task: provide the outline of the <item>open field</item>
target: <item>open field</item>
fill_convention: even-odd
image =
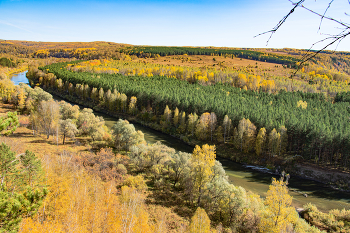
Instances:
[[[196,55],[172,55],[156,58],[149,58],[135,59],[135,61],[144,61],[148,63],[155,64],[174,66],[194,67],[199,68],[215,68],[219,70],[222,69],[229,68],[235,70],[239,70],[248,69],[253,74],[259,74],[265,72],[271,75],[282,76],[289,76],[293,70],[289,68],[284,68],[282,65],[273,63],[257,61],[241,58],[235,58],[220,56]]]

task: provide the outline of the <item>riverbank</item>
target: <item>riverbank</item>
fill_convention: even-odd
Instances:
[[[217,145],[217,156],[223,158],[228,159],[241,164],[248,164],[256,166],[262,166],[268,169],[270,174],[271,173],[278,176],[284,170],[292,176],[319,182],[326,185],[331,188],[341,191],[349,192],[350,184],[350,174],[343,171],[325,169],[320,167],[312,166],[308,164],[298,163],[298,164],[294,161],[291,163],[277,159],[267,162],[257,159],[256,155],[251,153],[247,154],[242,154],[239,150],[234,149],[232,145],[222,143]],[[92,108],[95,112],[104,114],[112,117],[125,119],[134,124],[139,124],[147,128],[163,133],[162,128],[159,124],[146,122],[141,120],[134,116],[127,114],[111,112],[93,104],[92,102],[83,101],[68,95],[62,95],[61,93],[51,90],[50,93],[55,95],[74,104],[78,104],[85,107]],[[206,144],[204,142],[179,135],[173,135],[168,133],[167,135],[182,141],[183,143],[192,148],[196,145]],[[187,147],[185,152],[191,152]]]
[[[135,84],[133,79],[117,78],[118,82],[113,82],[115,76],[106,76],[103,82],[110,83],[102,87],[96,84],[92,86],[92,82],[101,82],[83,73],[76,76],[68,71],[65,75],[60,73],[64,66],[62,63],[57,66],[51,66],[45,67],[56,70],[54,73],[63,79],[59,79],[51,74],[47,74],[40,70],[33,70],[28,76],[33,84],[38,85],[66,99],[112,115],[116,112],[126,118],[136,115],[133,120],[149,127],[177,137],[186,143],[199,145],[205,143],[216,144],[218,148],[224,148],[224,152],[229,149],[230,153],[223,153],[220,156],[240,162],[265,166],[270,169],[279,171],[288,170],[295,172],[293,165],[300,164],[305,161],[313,163],[317,160],[317,165],[324,166],[333,161],[337,162],[339,167],[346,170],[347,153],[343,148],[339,153],[339,144],[336,148],[336,158],[332,160],[333,154],[329,149],[326,155],[315,157],[314,153],[318,146],[310,141],[300,141],[306,134],[293,130],[293,126],[288,124],[292,129],[288,130],[283,126],[278,126],[268,134],[262,127],[258,135],[256,126],[247,119],[241,119],[231,112],[230,117],[218,114],[218,119],[215,112],[209,113],[212,106],[217,105],[212,101],[210,106],[200,105],[202,116],[197,116],[194,112],[198,111],[195,99],[191,97],[192,101],[188,102],[181,90],[177,91],[177,98],[161,94],[162,87],[159,93],[151,87],[145,89],[144,87],[150,84],[141,77]],[[181,108],[180,100],[184,103],[191,104],[186,107],[186,111],[179,112],[177,105]],[[173,85],[188,90],[185,83],[170,83],[165,86]],[[233,105],[235,97],[231,97],[230,104],[238,111],[243,104]],[[201,90],[198,98],[206,99],[204,91],[199,87],[190,91]],[[250,137],[243,135],[247,130],[245,120],[251,127]],[[290,100],[288,108],[293,108],[297,99]],[[128,96],[115,90],[119,84],[119,90],[128,91]],[[221,96],[223,92],[219,90],[210,97]],[[321,104],[330,107],[331,102],[317,102]],[[283,139],[277,134],[278,130],[283,130]],[[255,106],[245,107],[245,111],[251,111]],[[264,94],[259,93],[263,95],[255,96],[259,99],[265,100]],[[295,155],[301,152],[305,159]],[[348,189],[348,183],[344,183],[343,189]],[[256,137],[261,137],[260,141],[255,142]],[[90,80],[85,82],[81,75]],[[154,90],[153,94],[147,92],[149,90]],[[259,106],[268,106],[260,102]],[[292,115],[301,109],[295,109]],[[144,96],[143,92],[148,93],[148,97]],[[228,143],[223,143],[225,136]],[[157,80],[155,79],[153,85],[157,85]],[[157,99],[159,94],[163,100]],[[133,90],[139,86],[139,91]],[[303,121],[307,126],[309,121]],[[168,79],[164,79],[163,86]],[[141,85],[137,82],[146,82]],[[252,103],[256,98],[251,98]],[[332,146],[327,143],[327,148]],[[242,93],[238,91],[238,96]],[[208,124],[212,126],[210,130]],[[318,110],[314,107],[313,111]],[[188,96],[192,95],[186,92]],[[342,125],[345,122],[343,118]],[[173,99],[168,101],[167,98]],[[114,83],[114,87],[110,86]]]
[[[327,212],[332,209],[341,209],[343,208],[350,209],[350,200],[346,204],[341,201],[337,201],[331,200],[336,196],[338,196],[340,200],[346,200],[346,194],[344,191],[344,195],[340,195],[338,190],[326,186],[309,177],[302,177],[298,174],[293,172],[291,175],[292,179],[290,181],[289,186],[292,191],[290,194],[294,197],[293,206],[297,208],[301,208],[306,204],[310,202],[318,206],[320,210]],[[261,171],[254,171],[254,169],[242,166],[243,165],[233,164],[236,162],[247,163],[241,160],[239,161],[227,162],[231,160],[234,153],[234,158],[239,158],[240,152],[238,151],[233,151],[232,147],[221,145],[217,146],[217,147],[217,159],[222,163],[229,178],[229,179],[233,184],[244,187],[246,189],[258,194],[262,197],[265,197],[272,177],[279,178],[278,174],[261,173]],[[161,134],[165,134],[154,126],[154,124],[148,124],[137,119],[136,117],[125,114],[115,114],[83,101],[75,99],[70,99],[56,92],[50,92],[53,94],[71,103],[75,103],[81,106],[92,108],[97,114],[101,113],[116,119],[121,118],[126,119],[136,125],[142,125],[143,128],[148,128]],[[183,141],[182,138],[175,135],[167,135],[175,140],[181,140],[184,145],[183,148],[175,148],[179,150],[190,152],[192,148],[191,143],[195,143],[194,141],[190,142]],[[253,165],[260,165],[262,164],[256,163]],[[269,169],[274,173],[275,170]],[[255,156],[252,154],[248,156]]]
[[[327,212],[332,209],[350,209],[350,200],[347,193],[340,192],[330,188],[320,183],[311,180],[299,179],[296,175],[292,175],[288,185],[292,192],[289,193],[293,196],[293,206],[299,208],[310,202],[317,206],[322,211]],[[217,159],[222,163],[231,183],[237,186],[241,186],[247,190],[249,190],[265,198],[272,177],[278,178],[279,176],[259,171],[246,166],[241,166],[244,161],[240,160],[241,164],[232,161],[232,158],[228,159],[222,158],[222,157],[234,154],[238,156],[242,154],[238,151],[231,152],[228,147],[221,145],[217,147]],[[102,116],[109,127],[113,126],[117,122],[119,117],[130,120],[130,122],[134,123],[136,129],[140,130],[144,133],[146,141],[152,144],[158,141],[177,150],[191,153],[193,151],[193,147],[188,144],[178,139],[180,137],[171,136],[160,131],[155,130],[143,124],[139,124],[135,117],[122,114],[119,115],[113,114],[114,117],[101,113],[101,109],[99,109],[94,106],[91,107],[95,109],[95,114]],[[23,82],[27,82],[27,77],[22,73]],[[63,98],[53,97],[59,101]],[[77,99],[67,102],[75,103]],[[248,156],[255,157],[254,153]],[[308,197],[302,196],[306,193]],[[103,112],[112,115],[106,111]],[[86,101],[81,104],[86,104]],[[291,190],[296,190],[297,192]]]
[[[21,73],[26,71],[27,69],[28,71],[28,64],[26,64],[19,67],[13,68],[4,67],[0,66],[0,77],[5,78],[10,78],[12,75]]]
[[[302,165],[295,165],[293,174],[297,175],[306,179],[310,179],[326,184],[330,187],[337,190],[346,192],[350,192],[350,173],[342,171],[328,169],[305,164],[300,164]]]

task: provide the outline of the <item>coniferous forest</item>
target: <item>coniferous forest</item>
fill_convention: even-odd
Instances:
[[[349,189],[347,175],[350,169],[349,107],[350,75],[348,68],[349,54],[345,52],[323,52],[303,65],[292,80],[289,75],[294,72],[304,51],[295,49],[242,49],[238,48],[137,46],[104,42],[53,43],[49,42],[4,41],[0,43],[0,232],[236,232],[349,232],[350,214],[348,208],[327,210],[310,203],[296,209],[288,182],[298,173],[297,167],[333,172],[337,182],[325,184],[340,191]],[[235,184],[229,177],[225,165],[218,161],[218,157],[248,165],[260,165],[272,173],[276,172],[275,177],[267,181],[269,185],[264,196],[260,196]],[[192,153],[178,151],[159,142],[148,143],[143,132],[135,129],[134,122],[172,136],[193,147]],[[27,70],[28,84],[15,85],[10,81],[11,75]],[[107,126],[106,121],[97,112],[120,118],[111,126]]]
[[[129,76],[118,74],[99,74],[99,78],[88,72],[73,72],[66,69],[67,63],[56,63],[39,69],[55,75],[33,76],[33,82],[48,88],[52,88],[68,95],[81,95],[76,97],[86,100],[93,101],[96,105],[103,101],[102,106],[111,111],[127,112],[130,105],[133,105],[133,114],[144,120],[162,122],[168,126],[163,127],[166,132],[177,131],[180,124],[173,124],[173,112],[177,109],[178,118],[184,117],[184,121],[189,122],[189,115],[198,115],[199,123],[195,122],[195,130],[203,130],[197,139],[205,141],[220,141],[224,134],[231,138],[236,147],[240,147],[238,141],[244,141],[243,136],[250,137],[250,146],[245,151],[250,152],[255,151],[256,136],[263,127],[266,132],[264,149],[257,154],[275,154],[292,153],[299,154],[311,161],[319,163],[341,164],[347,170],[349,165],[349,103],[345,101],[336,101],[341,97],[337,96],[334,104],[322,94],[314,93],[292,92],[281,91],[276,94],[265,93],[261,88],[257,91],[243,90],[228,84],[217,83],[213,85],[203,85],[161,76],[144,77],[140,76]],[[248,119],[252,126],[240,126],[242,119]],[[226,115],[230,121],[230,130],[225,130],[228,121],[224,120]],[[210,114],[215,115],[215,120],[211,120]],[[199,125],[202,120],[203,125],[201,129]],[[183,136],[189,136],[187,131]],[[280,147],[279,151],[273,147]],[[254,128],[253,132],[247,132]],[[123,101],[121,96],[125,96]],[[168,117],[166,112],[170,112]],[[272,143],[275,139],[277,143]]]

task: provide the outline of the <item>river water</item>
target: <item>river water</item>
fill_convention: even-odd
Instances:
[[[293,196],[293,206],[297,207],[301,207],[307,203],[311,203],[317,206],[321,211],[328,211],[331,209],[350,209],[350,193],[343,192],[329,188],[321,183],[314,181],[291,176],[289,183],[289,190],[296,190],[288,192]],[[234,185],[241,186],[246,189],[263,197],[265,197],[270,184],[272,177],[279,178],[271,174],[261,172],[248,168],[241,164],[222,158],[216,158],[221,162],[230,180]],[[134,124],[136,130],[140,130],[144,133],[145,139],[148,143],[155,143],[156,141],[160,141],[164,144],[177,150],[191,153],[194,148],[171,136],[143,126],[139,124]],[[21,82],[28,83],[26,76],[25,77],[26,71],[12,76],[11,80],[17,85]],[[119,119],[100,113],[96,114],[103,117],[107,126],[110,127]],[[303,196],[302,193],[308,194],[308,197]]]

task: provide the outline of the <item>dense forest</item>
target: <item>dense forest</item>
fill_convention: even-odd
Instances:
[[[257,154],[273,156],[277,154],[281,156],[283,153],[300,154],[305,158],[318,164],[321,163],[330,164],[348,169],[349,163],[349,121],[348,102],[339,102],[333,103],[320,94],[281,91],[276,94],[269,94],[262,91],[246,91],[226,84],[204,85],[158,76],[147,77],[139,76],[127,76],[119,74],[101,74],[97,77],[91,73],[81,72],[76,73],[65,69],[66,63],[58,63],[40,68],[49,73],[28,73],[28,76],[33,83],[37,83],[45,88],[51,88],[59,92],[89,101],[110,111],[129,112],[146,121],[159,123],[165,131],[171,133],[188,131],[182,136],[193,136],[193,129],[198,132],[197,139],[205,141],[221,141],[222,135],[231,137],[233,145],[243,151],[244,144],[247,144],[246,152],[254,151],[256,142],[262,143],[263,150]],[[259,137],[260,129],[265,132],[261,142],[255,137]],[[232,123],[228,131],[226,116]],[[198,118],[191,122],[190,116],[195,114]],[[185,123],[181,127],[186,129],[179,129],[181,121]],[[241,121],[248,120],[249,125]],[[173,122],[174,117],[180,118]]]
[[[289,176],[284,171],[279,179],[273,179],[264,199],[230,182],[221,163],[215,160],[216,154],[240,162],[290,169],[295,164],[303,163],[349,172],[349,124],[350,115],[348,53],[340,52],[330,53],[325,51],[303,67],[291,81],[289,75],[305,51],[290,49],[243,49],[203,47],[163,47],[135,46],[105,42],[56,43],[0,40],[0,143],[0,180],[0,232],[66,232],[74,229],[80,232],[272,232],[348,232],[350,227],[349,210],[333,210],[325,214],[309,203],[296,212],[287,188]],[[103,118],[95,115],[92,109],[114,116],[120,116],[174,136],[195,147],[192,153],[179,152],[160,143],[147,144],[143,134],[126,120],[119,120],[111,129],[106,126]],[[8,78],[11,74],[29,69],[27,76],[31,85],[14,86]],[[87,108],[81,109],[66,102],[55,102],[49,92]],[[347,188],[345,182],[337,187]]]
[[[96,117],[91,109],[81,109],[63,101],[59,102],[53,100],[51,95],[39,87],[31,88],[26,85],[15,86],[6,82],[1,86],[2,100],[12,105],[22,113],[30,112],[29,118],[24,115],[18,120],[16,113],[0,119],[1,126],[5,122],[13,122],[0,129],[2,134],[11,130],[11,138],[0,137],[1,141],[9,145],[1,144],[1,177],[4,181],[0,187],[2,213],[0,217],[1,230],[5,232],[39,232],[44,231],[67,232],[73,228],[83,232],[201,232],[264,232],[290,230],[300,232],[320,232],[317,228],[311,226],[301,218],[291,204],[292,200],[287,188],[288,176],[284,175],[278,180],[273,180],[265,200],[256,195],[230,183],[220,162],[216,161],[216,147],[207,145],[196,146],[192,154],[176,151],[159,143],[147,144],[142,133],[126,120],[119,120],[109,131],[101,117]],[[335,220],[325,226],[335,230],[340,229],[347,212],[334,212]],[[325,221],[311,216],[319,213],[316,207],[308,206],[304,213],[314,225],[321,224]],[[14,155],[22,150],[22,145],[45,154],[40,155],[40,160],[33,152],[27,151],[19,157]],[[83,142],[92,140],[94,146],[77,144],[76,139]],[[69,147],[64,145],[69,137]],[[60,143],[55,141],[59,138],[64,140]]]

